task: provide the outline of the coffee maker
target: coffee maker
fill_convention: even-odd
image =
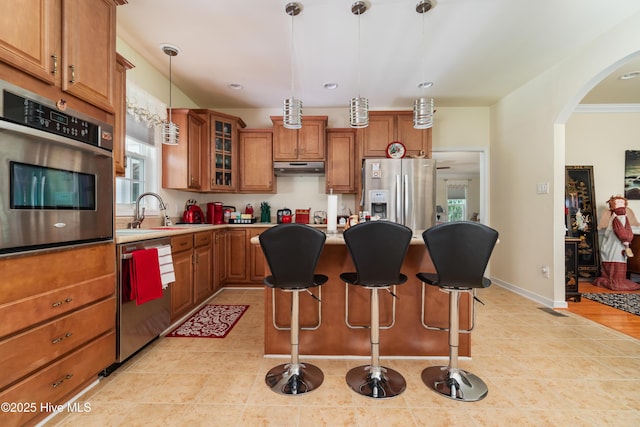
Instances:
[[[223,215],[223,204],[220,202],[211,202],[207,204],[207,223],[214,224],[224,224]]]

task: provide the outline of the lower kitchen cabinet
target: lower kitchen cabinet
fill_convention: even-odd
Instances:
[[[171,322],[177,320],[213,294],[214,285],[212,276],[213,254],[212,231],[205,231],[196,233],[176,236],[171,240],[173,262],[176,280],[171,286]]]
[[[38,254],[0,258],[0,270],[3,276],[0,282],[0,351],[0,401],[22,403],[37,402],[33,409],[17,412],[0,412],[0,425],[7,426],[33,424],[51,414],[40,403],[62,404],[96,380],[98,374],[114,362],[116,357],[115,331],[116,295],[116,281],[115,244],[109,243]]]
[[[247,281],[247,228],[233,228],[227,230],[228,242],[227,277],[227,284],[244,283]]]
[[[250,269],[249,273],[251,282],[263,283],[263,280],[267,273],[267,263],[260,245],[254,245],[250,243],[250,239],[259,235],[268,228],[251,228],[249,231],[249,235],[247,243],[249,248],[249,259],[250,263],[249,265]]]
[[[194,296],[196,305],[204,301],[214,293],[214,284],[212,276],[213,256],[212,231],[194,233],[194,251],[193,255],[194,265]]]
[[[227,230],[221,229],[213,231],[214,246],[213,260],[213,291],[214,293],[223,287],[227,279],[227,263],[229,247],[228,246],[228,235]]]
[[[171,322],[175,321],[185,314],[194,306],[193,285],[193,264],[192,260],[193,250],[193,239],[192,234],[174,236],[171,240],[173,264],[174,264],[175,282],[169,285],[171,292]]]

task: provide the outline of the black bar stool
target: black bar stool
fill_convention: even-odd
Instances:
[[[374,398],[390,398],[398,395],[406,389],[406,382],[402,375],[394,370],[380,365],[379,346],[379,307],[378,290],[383,289],[396,296],[391,290],[392,286],[403,284],[407,281],[407,276],[400,273],[413,233],[407,226],[387,221],[374,221],[357,224],[344,231],[344,238],[357,272],[344,272],[339,276],[346,284],[347,296],[349,285],[361,286],[370,290],[371,322],[370,320],[371,364],[351,369],[346,376],[347,383],[354,391],[362,395]]]
[[[291,341],[291,362],[273,367],[265,377],[266,384],[275,392],[285,395],[297,395],[306,393],[314,390],[322,384],[324,377],[322,371],[317,367],[311,364],[302,364],[299,360],[299,292],[308,292],[320,303],[320,299],[308,290],[322,285],[328,281],[327,275],[314,274],[316,266],[327,236],[322,232],[304,224],[291,223],[278,225],[267,230],[260,234],[259,241],[270,269],[271,274],[264,279],[265,285],[274,289],[292,292],[290,337]]]
[[[486,384],[478,376],[458,368],[459,333],[470,333],[475,323],[475,289],[490,287],[491,280],[483,276],[498,237],[498,231],[479,223],[462,221],[442,224],[425,230],[422,235],[437,273],[418,273],[417,278],[422,281],[423,310],[422,317],[423,326],[428,329],[449,331],[449,359],[448,366],[434,366],[424,369],[421,376],[424,383],[435,392],[452,399],[460,401],[477,401],[483,399],[489,393]],[[427,325],[424,320],[425,292],[425,283],[438,287],[449,294],[449,328],[442,328]],[[472,298],[470,305],[472,323],[469,329],[459,330],[459,299],[462,292],[468,293]]]

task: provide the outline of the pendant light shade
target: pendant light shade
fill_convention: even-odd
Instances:
[[[351,99],[349,113],[350,127],[355,128],[363,128],[368,126],[369,122],[369,114],[368,116],[369,104],[367,98],[361,97],[360,92],[360,45],[360,17],[367,9],[367,4],[363,1],[358,1],[353,3],[351,9],[352,13],[358,16],[358,96]]]
[[[291,2],[285,5],[285,11],[291,18],[291,97],[284,100],[283,113],[283,124],[286,129],[300,129],[302,126],[302,101],[294,97],[294,62],[295,57],[294,42],[294,16],[297,16],[301,12],[302,8],[300,4],[296,2]]]
[[[169,103],[168,116],[167,120],[163,120],[161,125],[162,143],[168,145],[178,145],[179,141],[179,128],[176,124],[172,122],[172,72],[171,67],[172,61],[172,57],[177,56],[180,51],[178,47],[170,45],[162,45],[161,47],[164,53],[169,56]]]
[[[420,97],[414,101],[413,114],[414,128],[419,129],[427,129],[433,127],[434,106],[434,102],[433,98]],[[416,6],[416,12],[422,14],[422,27],[424,51],[426,51],[425,22],[425,13],[432,9],[432,4],[430,0],[420,0]],[[418,84],[418,88],[425,89],[431,87],[434,83],[425,81],[424,76],[425,67],[424,64],[424,60],[425,52],[422,53],[423,63],[423,81]]]
[[[367,98],[360,97],[356,97],[351,99],[350,104],[350,127],[355,128],[363,128],[368,126],[369,122],[369,117],[368,113],[369,107]]]
[[[433,127],[434,103],[433,98],[419,98],[414,101],[413,114],[414,128],[419,129],[427,129]]]

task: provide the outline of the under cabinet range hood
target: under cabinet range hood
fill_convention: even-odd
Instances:
[[[297,161],[295,162],[274,162],[274,172],[276,176],[285,176],[308,175],[325,175],[325,163],[320,161],[309,162]]]

